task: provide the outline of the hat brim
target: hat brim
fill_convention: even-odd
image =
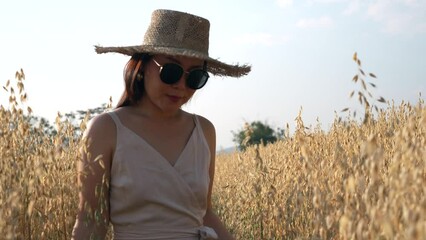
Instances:
[[[109,47],[95,46],[95,50],[98,54],[105,53],[113,53],[113,52],[131,56],[137,53],[162,54],[177,56],[182,56],[198,58],[207,61],[207,70],[214,75],[220,76],[239,77],[246,75],[251,71],[251,66],[246,64],[240,65],[239,64],[231,65],[212,58],[203,53],[186,49],[166,47],[147,45],[139,45],[137,46]]]

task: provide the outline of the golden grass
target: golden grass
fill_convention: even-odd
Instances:
[[[0,219],[0,235],[2,239],[70,239],[70,234],[72,223],[75,219],[77,200],[75,162],[78,157],[78,144],[73,137],[74,133],[71,125],[64,122],[57,121],[58,134],[53,137],[46,135],[41,127],[31,126],[27,116],[21,108],[25,99],[26,94],[23,90],[23,81],[25,77],[22,71],[17,73],[17,82],[16,86],[19,90],[18,99],[12,85],[4,88],[10,93],[10,104],[9,108],[0,107]]]
[[[240,239],[426,239],[426,110],[421,100],[416,108],[406,103],[396,106],[391,106],[379,115],[375,121],[371,120],[362,125],[350,120],[343,122],[335,121],[331,130],[326,133],[317,128],[307,132],[299,115],[298,122],[298,129],[292,137],[264,147],[251,147],[246,152],[217,156],[217,182],[214,189],[217,211]]]
[[[415,107],[405,102],[397,106],[392,105],[361,124],[348,117],[344,122],[336,119],[330,131],[324,132],[318,127],[308,131],[303,125],[302,116],[297,117],[297,131],[285,139],[264,147],[249,147],[246,152],[217,155],[216,181],[214,187],[214,203],[217,212],[238,239],[426,239],[426,110],[422,99]],[[22,71],[17,73],[16,93],[8,83],[5,88],[10,96],[10,106],[0,108],[0,235],[2,239],[69,239],[76,215],[78,199],[75,167],[81,143],[70,124],[58,120],[56,124],[58,132],[57,136],[49,136],[39,128],[32,126],[26,117],[31,110],[23,110],[26,96],[23,86],[24,75]]]

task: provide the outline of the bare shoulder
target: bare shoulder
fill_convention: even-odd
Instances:
[[[86,132],[87,133],[97,132],[101,130],[111,130],[115,128],[115,125],[111,117],[108,113],[102,113],[98,115],[89,120],[87,127]]]
[[[205,137],[208,144],[211,152],[214,153],[216,146],[216,134],[214,125],[209,120],[202,116],[197,115],[197,117],[199,121]]]
[[[108,113],[103,113],[96,116],[90,120],[86,129],[84,133],[84,137],[91,139],[95,141],[99,141],[110,146],[112,146],[112,142],[108,142],[115,139],[116,131],[116,127],[114,121]]]
[[[211,137],[215,137],[215,128],[211,121],[204,117],[199,115],[197,115],[198,118],[201,126],[203,130],[203,131],[207,138]]]

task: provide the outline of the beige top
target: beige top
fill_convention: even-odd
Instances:
[[[206,212],[209,180],[210,151],[198,119],[196,115],[194,117],[195,127],[184,149],[177,160],[174,166],[140,136],[122,124],[115,112],[109,112],[117,127],[117,142],[111,166],[110,193],[110,219],[114,229],[114,239],[120,240],[129,239],[194,239],[215,238],[216,234],[213,229],[203,226],[203,218]]]

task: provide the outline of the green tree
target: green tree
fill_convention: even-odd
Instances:
[[[245,126],[237,132],[232,131],[233,135],[233,142],[238,145],[239,150],[244,151],[248,146],[261,144],[265,145],[269,143],[273,143],[278,140],[276,132],[267,124],[259,121],[255,121],[250,123],[245,123]]]
[[[28,114],[23,116],[24,122],[29,124],[31,127],[30,129],[32,136],[37,135],[41,136],[44,135],[49,136],[52,140],[59,132],[60,136],[69,136],[63,131],[69,131],[69,129],[73,129],[72,130],[74,141],[81,137],[82,132],[81,129],[81,124],[86,124],[89,120],[98,115],[106,111],[111,108],[109,104],[102,104],[100,107],[92,108],[85,110],[78,110],[63,114],[58,113],[55,123],[50,123],[46,118],[32,115]],[[70,140],[68,137],[64,137],[64,139],[62,139],[64,146],[67,146]],[[10,123],[11,128],[16,128],[15,123]]]
[[[67,120],[77,126],[81,121],[85,119],[87,114],[89,114],[89,120],[95,116],[100,114],[106,111],[111,108],[111,104],[104,103],[100,106],[95,108],[90,108],[86,110],[80,110],[74,111],[67,113],[65,113],[61,120]]]
[[[90,108],[85,110],[81,110],[73,111],[63,114],[65,115],[60,114],[58,115],[59,119],[56,119],[62,122],[66,122],[70,124],[72,127],[75,134],[74,138],[78,138],[82,133],[81,129],[81,125],[83,122],[86,123],[96,116],[111,109],[111,104],[107,104],[105,103],[100,106],[95,108]]]

